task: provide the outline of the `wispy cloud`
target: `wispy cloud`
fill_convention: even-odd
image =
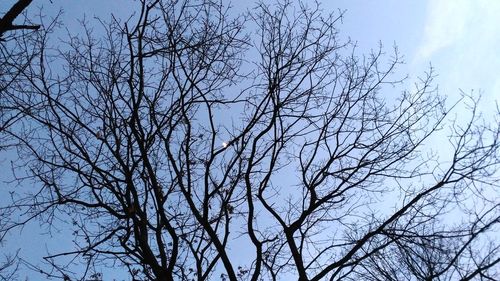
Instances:
[[[430,57],[435,53],[451,45],[462,38],[464,34],[466,25],[470,18],[471,14],[471,5],[473,5],[473,1],[465,0],[431,0],[428,5],[427,18],[422,42],[417,53],[417,59],[422,60],[428,59]]]
[[[500,0],[428,0],[426,21],[421,42],[413,56],[413,67],[420,68],[430,62],[436,67],[439,78],[440,89],[449,96],[459,92],[459,87],[467,92],[471,89],[482,92],[485,103],[485,108],[491,106],[493,99],[500,97],[500,79],[497,74],[500,67],[500,58],[498,51],[500,47]]]

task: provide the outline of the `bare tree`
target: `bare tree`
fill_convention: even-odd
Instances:
[[[427,74],[410,89],[395,98],[394,89],[402,80],[394,73],[401,60],[396,50],[387,56],[381,48],[367,56],[359,56],[353,44],[341,40],[336,26],[344,14],[325,14],[318,4],[261,3],[244,15],[236,16],[222,2],[210,1],[141,1],[141,11],[124,23],[116,19],[100,26],[104,34],[95,34],[87,23],[84,37],[72,37],[56,51],[46,48],[22,71],[22,77],[7,87],[5,107],[23,114],[3,133],[17,141],[19,157],[15,167],[21,182],[32,182],[39,188],[27,194],[15,194],[11,203],[0,210],[18,215],[2,225],[1,234],[37,218],[48,225],[71,228],[75,245],[66,252],[52,253],[45,258],[50,267],[41,268],[47,276],[67,280],[100,279],[99,271],[107,266],[126,271],[133,280],[498,280],[499,245],[494,235],[499,223],[498,177],[499,157],[499,127],[482,122],[472,97],[461,100],[471,109],[469,122],[453,122],[444,101],[432,85],[433,72]],[[429,149],[444,128],[450,128],[447,159],[438,161],[438,156]]]
[[[5,255],[0,266],[0,280],[5,281],[14,280],[17,276],[16,274],[18,270],[19,266],[19,262],[18,258],[17,253],[14,255]]]
[[[14,112],[9,109],[9,102],[5,103],[6,94],[7,90],[16,79],[20,78],[21,74],[24,70],[32,61],[35,57],[39,56],[44,47],[47,39],[47,35],[52,31],[57,22],[57,18],[49,21],[45,20],[44,29],[40,30],[41,25],[33,23],[27,16],[26,10],[33,0],[19,0],[13,4],[0,19],[0,101],[2,104],[0,111],[0,132],[14,123],[18,118],[22,118],[23,114],[18,111]],[[1,138],[0,150],[11,145],[7,139]],[[14,24],[15,19],[23,24]],[[43,24],[42,16],[39,15],[40,20]]]
[[[25,66],[29,64],[30,60],[25,61],[29,56],[23,52],[32,51],[28,46],[32,46],[34,34],[27,32],[40,29],[40,25],[34,25],[26,19],[23,24],[14,24],[14,20],[20,16],[31,3],[31,0],[19,0],[10,7],[0,19],[0,101],[1,105],[0,112],[0,132],[14,123],[18,119],[22,117],[18,112],[14,112],[9,109],[8,103],[4,104],[4,92],[17,77]],[[2,255],[3,260],[0,263],[0,280],[13,280],[16,276],[16,274],[19,264],[17,253],[13,255]],[[13,144],[9,142],[10,139],[0,135],[0,150],[3,150]],[[10,212],[0,212],[0,218],[4,223],[0,222],[0,228],[6,225],[5,221],[9,221]],[[0,235],[0,246],[2,246],[4,239],[4,235]],[[23,44],[22,49],[15,45]],[[25,37],[21,40],[20,35]]]
[[[30,56],[22,56],[20,52],[27,51],[32,52],[32,50],[26,47],[36,45],[30,42],[34,35],[28,31],[39,30],[41,25],[34,24],[24,16],[23,24],[14,24],[15,19],[25,14],[27,7],[31,4],[32,0],[19,0],[13,4],[10,8],[0,19],[0,60],[1,64],[0,69],[0,92],[3,92],[8,85],[19,73],[19,69],[22,69],[24,65],[28,64],[30,60],[26,61],[22,60]],[[19,36],[25,39],[26,40],[20,40]],[[3,35],[8,34],[7,37]],[[15,44],[22,44],[20,46]]]
[[[9,31],[19,30],[21,29],[38,30],[41,25],[27,24],[18,25],[20,24],[14,24],[14,20],[31,4],[32,0],[18,0],[3,16],[0,20],[0,40],[4,40],[2,38],[4,34]]]

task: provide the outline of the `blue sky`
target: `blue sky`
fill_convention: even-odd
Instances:
[[[406,65],[400,69],[400,74],[408,74],[414,79],[428,69],[431,63],[438,75],[437,82],[441,93],[452,98],[459,96],[459,90],[480,92],[486,102],[481,105],[486,109],[493,110],[495,94],[500,92],[500,78],[496,73],[500,66],[500,56],[496,55],[500,44],[500,21],[497,16],[500,12],[500,0],[480,0],[476,1],[462,0],[404,0],[340,0],[330,1],[322,0],[322,5],[326,11],[346,10],[345,18],[340,28],[342,36],[349,37],[358,43],[360,51],[366,52],[382,43],[388,51],[395,44],[405,59]],[[111,13],[118,15],[129,14],[132,1],[126,0],[52,0],[35,0],[31,10],[35,10],[33,6],[44,6],[44,14],[53,14],[61,8],[64,12],[62,20],[70,32],[78,29],[79,24],[77,20],[85,17],[91,21],[93,17],[109,18]],[[232,4],[236,10],[251,6],[252,1],[232,0]],[[4,1],[0,7],[14,0]]]
[[[500,57],[497,52],[500,45],[500,27],[498,15],[500,11],[500,2],[493,0],[470,1],[466,0],[399,1],[394,0],[380,1],[345,1],[329,1],[328,7],[335,5],[347,9],[347,15],[342,29],[365,48],[376,45],[379,39],[387,48],[394,43],[398,46],[401,53],[405,56],[406,66],[400,71],[407,72],[410,76],[410,81],[427,69],[431,63],[438,76],[436,81],[439,86],[439,92],[453,100],[459,97],[461,89],[466,92],[473,90],[475,94],[481,92],[483,99],[481,107],[485,112],[494,110],[494,100],[498,99],[500,90],[500,77],[496,74],[500,68]]]
[[[400,53],[405,57],[406,65],[400,68],[401,77],[409,73],[409,83],[428,69],[430,64],[435,68],[440,93],[455,101],[460,97],[460,89],[466,92],[473,90],[475,94],[481,93],[484,99],[479,108],[488,116],[495,108],[495,102],[500,96],[500,77],[497,73],[500,69],[500,56],[497,52],[500,48],[500,0],[431,0],[425,1],[377,0],[344,0],[328,1],[324,0],[323,6],[325,10],[346,10],[344,21],[340,27],[341,35],[358,42],[360,52],[366,52],[382,43],[389,53],[394,44],[398,46]],[[43,6],[43,14],[55,14],[59,9],[63,9],[65,13],[62,20],[70,33],[78,31],[78,21],[85,15],[91,21],[94,16],[108,18],[111,13],[119,14],[128,13],[131,1],[125,0],[52,0],[36,0],[29,10],[34,11],[36,6]],[[46,244],[38,240],[36,232],[43,232],[34,225],[27,228],[20,237],[10,236],[6,249],[22,248],[22,253],[31,256],[35,259],[45,254]],[[0,2],[0,11],[5,11],[14,0]],[[1,170],[9,169],[4,155],[0,155]],[[238,7],[243,1],[234,0],[233,6]],[[48,244],[61,244],[59,239]],[[247,6],[250,1],[244,1]],[[64,32],[59,36],[64,38]]]

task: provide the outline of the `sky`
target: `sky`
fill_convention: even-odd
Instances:
[[[330,1],[322,0],[322,5],[325,11],[346,11],[343,23],[340,27],[341,35],[356,41],[361,51],[366,52],[382,43],[388,52],[395,44],[404,57],[406,65],[400,69],[400,74],[410,74],[409,82],[421,75],[432,65],[438,75],[436,82],[439,84],[440,93],[454,99],[460,96],[460,89],[466,92],[473,90],[475,94],[481,93],[485,101],[482,105],[485,110],[494,110],[495,92],[500,98],[500,77],[496,74],[500,66],[500,58],[497,54],[500,44],[500,26],[498,16],[500,12],[500,1],[494,0],[430,0],[424,1],[402,0],[342,0]],[[34,0],[35,5],[44,7],[44,12],[53,13],[61,8],[64,12],[63,21],[69,30],[78,30],[78,19],[85,17],[90,20],[94,17],[109,18],[110,14],[128,14],[131,0]],[[252,4],[252,1],[233,0],[231,3],[237,11]]]
[[[477,1],[461,0],[401,1],[394,0],[378,1],[344,1],[329,1],[328,7],[336,5],[347,10],[343,30],[364,47],[375,46],[379,40],[387,47],[396,44],[403,55],[407,64],[401,71],[406,71],[410,77],[410,81],[427,70],[430,65],[435,69],[437,75],[436,82],[439,86],[440,94],[448,96],[452,101],[460,97],[460,89],[467,93],[473,91],[475,96],[481,93],[483,101],[480,106],[483,111],[490,112],[495,109],[495,102],[500,96],[500,77],[497,73],[500,68],[500,57],[498,51],[500,44],[500,27],[498,15],[500,11],[500,1],[492,0],[481,0]]]
[[[475,95],[482,94],[480,109],[485,112],[485,116],[490,116],[495,109],[495,100],[500,99],[500,56],[498,52],[500,48],[500,0],[429,0],[425,1],[397,0],[342,0],[330,1],[324,0],[322,5],[326,11],[346,10],[343,23],[339,26],[342,36],[349,37],[358,43],[360,53],[376,49],[380,41],[389,53],[395,44],[407,63],[399,69],[401,76],[409,75],[408,86],[432,66],[438,75],[436,81],[439,86],[439,93],[455,100],[460,97],[460,90]],[[109,18],[111,13],[118,14],[126,13],[130,8],[129,0],[35,0],[30,8],[31,12],[43,6],[43,14],[53,15],[61,8],[64,12],[62,21],[69,32],[78,32],[78,19],[85,17],[90,20],[95,16]],[[36,238],[41,231],[36,224],[28,227],[22,232],[10,237],[3,249],[7,251],[21,247],[21,254],[36,258],[45,255],[45,249],[61,243],[59,239],[40,243]],[[2,14],[14,1],[1,0],[0,11]],[[0,154],[0,170],[6,169],[6,156]],[[239,9],[244,1],[233,0],[232,5]],[[0,179],[7,180],[6,175],[2,175]],[[34,277],[29,280],[39,280]],[[251,1],[245,1],[246,5]]]

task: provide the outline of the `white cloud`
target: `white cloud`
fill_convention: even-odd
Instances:
[[[451,45],[455,42],[463,37],[467,21],[469,20],[470,16],[472,1],[466,0],[433,0],[428,3],[426,25],[424,28],[424,35],[422,43],[419,48],[417,54],[417,59],[422,60],[427,59],[440,50]]]
[[[413,57],[413,69],[423,69],[430,61],[436,69],[439,76],[437,81],[440,86],[440,91],[446,95],[454,95],[459,93],[458,88],[468,92],[473,88],[475,93],[483,92],[484,109],[496,99],[500,98],[500,78],[497,73],[500,68],[500,57],[498,53],[500,46],[500,0],[429,0],[424,31],[421,41]]]

